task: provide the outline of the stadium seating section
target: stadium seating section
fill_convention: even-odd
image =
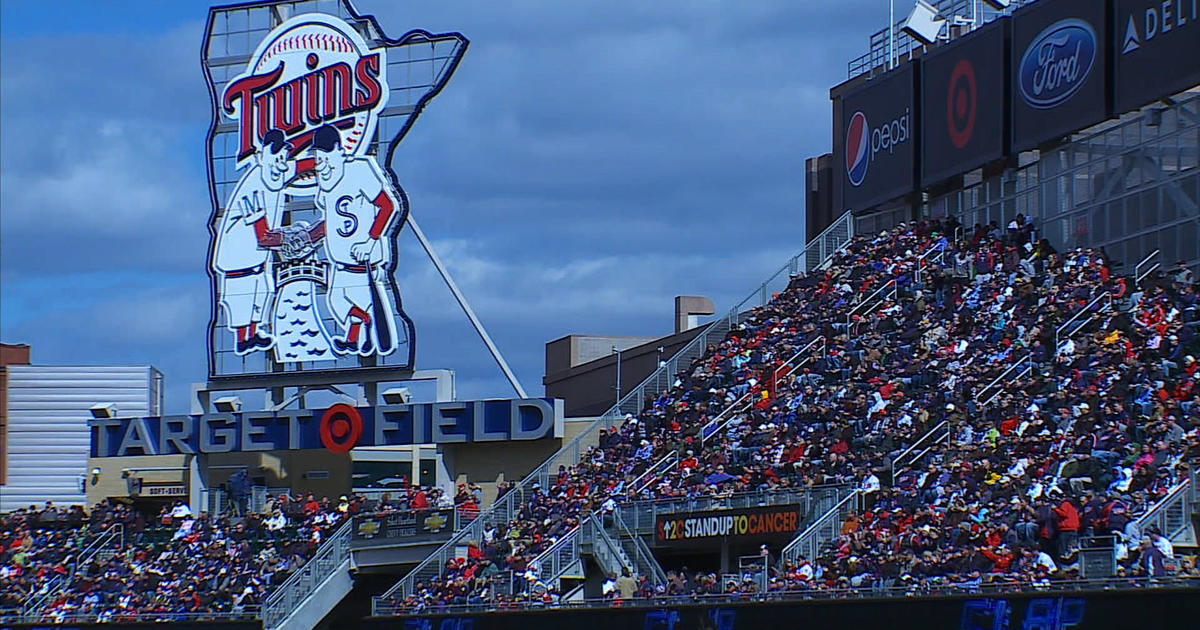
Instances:
[[[790,591],[992,583],[1038,586],[1078,576],[1082,540],[1112,535],[1123,575],[1197,574],[1157,531],[1139,531],[1134,520],[1200,462],[1200,414],[1196,383],[1200,299],[1189,270],[1178,267],[1136,283],[1100,250],[1056,251],[1020,217],[1006,228],[923,222],[853,239],[821,269],[798,275],[767,305],[750,312],[639,414],[603,431],[596,446],[523,505],[516,520],[489,524],[462,559],[451,561],[445,576],[390,602],[400,612],[429,611],[460,604],[505,606],[535,596],[495,588],[501,576],[537,574],[530,561],[592,513],[610,511],[623,501],[851,483],[861,491],[862,508],[846,517],[839,536],[818,555],[778,565],[766,588]],[[157,613],[253,610],[349,514],[364,508],[359,500],[279,502],[280,512],[236,518],[166,514],[151,523],[119,504],[99,504],[91,512],[30,509],[0,516],[0,607],[21,607],[70,570],[76,552],[113,523],[123,524],[124,542],[118,553],[75,567],[70,587],[45,605],[44,616],[90,611],[119,619],[126,610]],[[614,599],[759,591],[760,583],[669,566],[667,584],[652,585],[643,575],[613,578],[603,591]],[[779,366],[818,337],[825,349],[794,373],[776,380]],[[669,453],[678,453],[679,464],[646,483],[629,483]],[[908,457],[909,447],[941,425],[948,439],[930,441],[921,458]],[[468,493],[449,501],[474,515],[478,499]],[[714,432],[711,420],[726,411],[730,420]],[[551,601],[559,595],[551,590],[536,598]]]

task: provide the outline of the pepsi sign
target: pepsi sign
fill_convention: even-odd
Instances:
[[[848,179],[853,186],[861,185],[866,176],[870,160],[870,139],[871,133],[865,116],[860,110],[852,115],[846,138],[846,166]]]
[[[1025,102],[1036,108],[1052,108],[1064,103],[1073,96],[1086,81],[1096,61],[1097,37],[1091,25],[1085,21],[1077,19],[1067,19],[1058,22],[1043,30],[1026,49],[1020,63],[1018,74],[1020,93]]]
[[[1011,58],[1013,151],[1023,151],[1057,139],[1102,121],[1109,116],[1107,92],[1108,32],[1107,3],[1094,0],[1057,0],[1030,4],[1014,13],[1012,20],[1012,47]]]
[[[842,100],[842,115],[841,128],[844,133],[835,149],[841,151],[843,204],[847,209],[862,210],[909,193],[915,189],[915,106],[914,99],[915,61],[846,95]]]

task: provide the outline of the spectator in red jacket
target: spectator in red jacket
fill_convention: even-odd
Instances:
[[[1060,503],[1053,508],[1058,518],[1058,550],[1060,558],[1067,557],[1078,543],[1078,532],[1080,528],[1080,513],[1072,501],[1068,498],[1062,498]],[[1051,494],[1061,496],[1061,492],[1052,492]]]

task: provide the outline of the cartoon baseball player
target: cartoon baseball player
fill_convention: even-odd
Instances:
[[[283,199],[283,189],[296,173],[296,164],[289,156],[291,148],[282,131],[273,129],[266,133],[251,165],[238,182],[230,196],[218,228],[212,264],[220,279],[220,303],[225,312],[227,327],[237,335],[236,354],[245,355],[256,350],[271,348],[274,338],[259,327],[274,291],[271,267],[272,249],[279,246],[282,240],[280,232],[271,228],[279,222]]]
[[[327,294],[330,311],[346,333],[344,337],[332,340],[334,349],[341,354],[386,355],[397,347],[392,304],[378,284],[377,276],[386,274],[385,262],[390,260],[389,243],[381,240],[396,217],[399,204],[385,177],[373,160],[348,157],[344,151],[340,131],[332,125],[325,125],[314,131],[313,143],[314,164],[318,187],[314,202],[325,219],[324,241],[326,254],[333,267]]]

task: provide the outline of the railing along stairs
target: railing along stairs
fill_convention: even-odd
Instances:
[[[67,574],[51,580],[46,588],[28,602],[21,613],[24,618],[34,620],[41,616],[43,610],[61,593],[67,589],[74,580],[76,573],[94,559],[107,560],[124,548],[124,531],[122,523],[116,523],[103,531],[90,541],[81,549],[72,563]]]
[[[1144,535],[1148,527],[1154,526],[1169,540],[1176,545],[1191,547],[1197,546],[1197,535],[1190,518],[1199,507],[1195,501],[1195,492],[1191,485],[1195,482],[1194,478],[1184,480],[1172,487],[1166,496],[1155,504],[1143,515],[1136,520]]]
[[[1111,292],[1105,291],[1095,297],[1086,305],[1074,314],[1065,322],[1056,328],[1055,335],[1055,357],[1061,352],[1063,343],[1083,331],[1093,321],[1104,314],[1112,310],[1114,305]]]
[[[948,247],[943,247],[939,244],[935,244],[918,258],[914,278],[918,282],[922,282],[925,268],[934,264],[943,264]]]
[[[1134,274],[1134,286],[1140,288],[1142,281],[1155,271],[1161,268],[1161,264],[1158,260],[1160,253],[1160,249],[1155,249],[1142,259],[1135,267]]]
[[[815,358],[824,356],[826,351],[826,340],[824,336],[818,336],[792,355],[772,372],[769,385],[771,396],[778,396],[777,388],[780,380],[789,376]],[[708,439],[725,431],[727,427],[739,419],[740,415],[748,411],[758,400],[748,391],[728,406],[714,418],[700,428],[700,445],[704,445]]]
[[[580,550],[582,537],[587,525],[587,521],[571,530],[530,562],[529,566],[537,568],[538,579],[545,587],[561,594],[561,581],[565,578],[584,579],[584,575]]]
[[[351,536],[353,528],[353,520],[348,518],[318,549],[312,558],[288,577],[267,599],[262,608],[264,630],[271,630],[285,627],[310,629],[316,626],[350,590],[353,584],[349,573],[351,561]],[[319,601],[314,596],[327,589],[332,589]]]
[[[974,397],[977,404],[982,408],[990,406],[1005,390],[1010,384],[1028,376],[1032,374],[1033,368],[1032,353],[1027,353],[1010,364],[1003,372],[981,389]]]
[[[633,563],[619,543],[607,532],[601,520],[605,515],[597,514],[586,520],[582,526],[586,532],[582,540],[584,552],[590,554],[603,572],[620,574],[623,569],[634,571]]]
[[[722,342],[729,331],[740,325],[745,312],[768,303],[773,297],[774,292],[786,289],[792,277],[802,270],[816,269],[827,263],[854,235],[853,217],[848,211],[822,232],[743,300],[732,307],[725,315],[706,325],[695,337],[607,411],[504,495],[498,499],[475,520],[460,530],[385,593],[373,599],[373,611],[380,601],[399,595],[406,596],[412,593],[415,583],[444,574],[446,562],[454,557],[456,548],[481,538],[484,523],[511,521],[533,495],[549,485],[560,465],[574,466],[597,441],[600,429],[623,423],[627,414],[637,415],[673,386],[679,373],[691,369],[693,361],[705,355],[709,346]]]
[[[910,446],[895,457],[892,462],[891,470],[893,483],[895,479],[897,470],[900,470],[907,466],[911,466],[918,462],[939,445],[948,441],[951,434],[951,428],[948,420],[944,420],[928,431]]]
[[[747,391],[724,409],[716,416],[702,426],[700,430],[700,445],[703,446],[709,438],[720,433],[735,419],[750,408],[754,402],[751,391]]]
[[[611,533],[616,536],[616,541],[629,559],[633,566],[633,574],[638,575],[645,575],[653,585],[666,584],[666,574],[648,546],[640,535],[628,527],[619,510],[613,512],[612,517]]]
[[[898,296],[898,284],[895,279],[891,279],[871,294],[856,304],[846,315],[846,322],[847,331],[849,331],[855,316],[864,318],[872,313],[887,300],[896,300]]]
[[[811,559],[816,558],[827,544],[835,540],[840,535],[842,526],[848,516],[860,510],[862,501],[862,492],[855,488],[839,500],[793,539],[782,551],[782,562],[787,563],[794,562],[801,556]]]
[[[824,357],[827,351],[826,336],[820,335],[797,351],[774,370],[772,377],[772,397],[778,397],[777,389],[781,380],[785,379],[815,359]]]
[[[673,450],[653,464],[645,471],[631,482],[630,485],[634,490],[635,494],[639,494],[647,488],[657,482],[660,478],[676,468],[679,464],[680,460],[678,450]]]

